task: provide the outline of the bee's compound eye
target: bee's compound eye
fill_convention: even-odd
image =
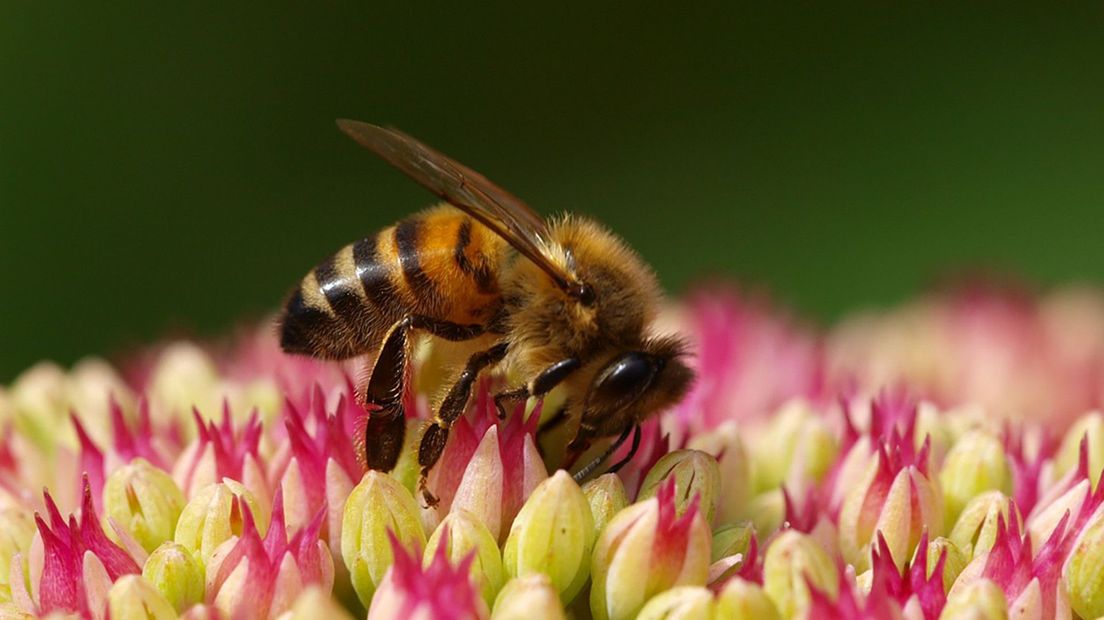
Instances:
[[[658,368],[654,357],[638,352],[629,352],[614,359],[599,373],[588,396],[588,405],[610,410],[619,408],[635,400],[646,391],[657,373]]]

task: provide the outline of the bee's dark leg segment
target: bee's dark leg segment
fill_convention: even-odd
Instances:
[[[605,462],[628,438],[635,428],[636,432],[632,448],[628,457],[615,465],[615,467],[620,468],[633,456],[639,446],[640,432],[639,424],[625,428],[615,441],[609,445],[603,453],[588,463],[573,475],[574,481],[581,483],[585,480]],[[611,468],[610,473],[617,471]]]
[[[441,403],[436,422],[450,425],[462,414],[470,396],[473,385],[479,374],[485,368],[502,360],[505,356],[507,349],[507,343],[503,342],[495,345],[489,349],[476,353],[470,357],[465,367]]]
[[[378,354],[364,394],[364,402],[370,408],[365,433],[365,453],[367,465],[370,469],[388,471],[393,469],[399,458],[405,430],[405,419],[402,401],[407,365],[407,336],[410,322],[405,319],[395,324],[385,338]]]
[[[409,317],[411,327],[426,331],[435,336],[451,341],[464,341],[473,339],[484,334],[486,330],[484,326],[476,324],[464,325],[436,319],[422,315],[414,315]]]
[[[429,471],[441,456],[447,441],[449,428],[463,413],[475,381],[482,370],[504,358],[507,350],[507,343],[503,342],[495,345],[489,349],[476,353],[470,357],[467,365],[449,391],[442,403],[435,419],[425,431],[419,447],[418,461],[421,468],[421,486],[427,502],[432,506],[437,502],[424,487],[425,479]]]
[[[620,461],[614,464],[608,468],[607,473],[615,473],[631,461],[639,449],[642,437],[642,427],[637,423],[633,428],[633,435],[628,454]]]
[[[502,391],[494,395],[494,402],[499,419],[505,419],[507,415],[506,408],[502,401],[522,401],[526,399],[530,396],[529,386],[523,385],[516,388]]]
[[[461,325],[417,315],[406,317],[396,323],[387,334],[379,351],[364,396],[364,401],[371,409],[365,431],[365,455],[367,465],[370,469],[388,471],[394,468],[400,456],[405,430],[405,418],[402,401],[406,381],[409,331],[413,329],[424,330],[436,336],[450,340],[468,340],[481,335],[485,329],[478,325]],[[429,437],[428,445],[433,446],[433,437]],[[427,444],[423,440],[423,451]]]
[[[554,363],[542,371],[527,385],[501,392],[495,395],[494,400],[499,417],[503,419],[507,416],[503,401],[525,400],[531,396],[541,397],[565,380],[569,375],[581,366],[581,362],[575,358],[569,358]]]

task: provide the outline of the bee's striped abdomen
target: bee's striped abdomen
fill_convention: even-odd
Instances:
[[[281,324],[281,344],[286,351],[339,360],[375,350],[391,325],[407,314],[424,315],[465,325],[484,324],[495,314],[501,302],[497,284],[497,266],[505,243],[485,227],[452,207],[438,207],[418,214],[345,247],[315,267],[302,281],[287,303]]]
[[[372,349],[388,326],[401,318],[403,309],[390,289],[389,280],[393,265],[378,250],[378,234],[348,245],[323,261],[305,276],[287,304],[281,327],[281,344],[286,351],[334,359],[342,359],[358,355]]]

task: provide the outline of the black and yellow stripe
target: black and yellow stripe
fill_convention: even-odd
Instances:
[[[501,303],[497,280],[497,265],[504,250],[504,242],[485,227],[452,207],[438,207],[407,218],[375,235],[348,245],[316,266],[301,282],[289,299],[281,323],[281,342],[284,350],[330,359],[343,359],[374,350],[392,325],[408,313],[464,324],[485,324]]]

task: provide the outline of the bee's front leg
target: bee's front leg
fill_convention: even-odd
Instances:
[[[424,485],[429,471],[440,457],[446,444],[450,427],[464,412],[475,381],[482,370],[502,360],[505,356],[508,344],[504,342],[495,345],[486,350],[473,354],[442,402],[436,417],[426,429],[420,444],[418,457],[421,468],[421,477],[419,485],[427,502],[431,507],[436,505],[437,500]]]
[[[506,411],[503,401],[517,401],[524,400],[532,396],[537,397],[543,396],[565,380],[568,376],[581,366],[581,362],[575,358],[568,358],[551,364],[527,384],[508,390],[497,393],[494,397],[495,405],[500,419],[505,419]]]

